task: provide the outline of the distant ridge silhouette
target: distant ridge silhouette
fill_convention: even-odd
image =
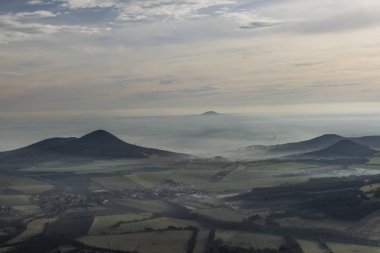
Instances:
[[[203,113],[202,112],[201,116],[211,116],[222,115],[214,111],[207,111]]]
[[[53,148],[53,151],[61,153],[68,154],[76,156],[80,156],[98,158],[145,158],[153,155],[164,156],[168,156],[176,154],[174,153],[157,149],[148,148],[135,145],[127,143],[118,138],[112,134],[104,130],[97,130],[81,137]]]
[[[246,147],[247,150],[256,148],[262,150],[269,152],[278,153],[300,153],[316,151],[322,149],[326,148],[341,141],[346,140],[350,140],[356,143],[360,144],[365,145],[371,148],[380,148],[380,136],[375,136],[353,137],[346,137],[334,134],[325,134],[308,140],[297,142],[264,146],[266,145],[255,145]]]
[[[52,138],[40,141],[31,145],[15,150],[4,152],[0,152],[0,162],[4,164],[14,164],[29,165],[58,160],[83,159],[116,159],[139,158],[145,158],[153,156],[172,157],[186,155],[173,152],[157,149],[143,147],[127,143],[110,133],[104,130],[97,130],[78,138],[73,137],[65,138]]]
[[[338,142],[324,149],[304,154],[306,155],[324,157],[354,157],[365,158],[373,156],[377,152],[374,150],[365,145],[361,144],[359,144],[350,140],[346,139]]]

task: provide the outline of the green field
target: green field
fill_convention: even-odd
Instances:
[[[372,158],[369,160],[367,164],[372,165],[379,165],[380,167],[380,157],[376,157]]]
[[[186,252],[192,231],[176,230],[174,228],[196,227],[200,228],[193,253],[204,253],[211,228],[196,221],[175,218],[178,210],[174,203],[184,206],[197,215],[220,221],[233,222],[240,222],[247,218],[254,211],[249,209],[236,210],[231,207],[239,207],[235,202],[228,203],[224,197],[246,191],[256,187],[266,187],[284,184],[292,184],[306,181],[312,177],[328,176],[325,166],[317,167],[311,164],[292,162],[274,162],[226,163],[219,164],[211,162],[187,163],[178,163],[158,160],[156,164],[152,164],[156,159],[140,161],[134,160],[100,161],[79,166],[31,168],[27,170],[40,169],[45,172],[76,172],[61,179],[55,175],[49,179],[48,183],[25,177],[6,176],[0,179],[0,188],[16,190],[25,194],[0,195],[0,205],[11,206],[25,215],[38,215],[41,211],[30,199],[32,194],[43,192],[53,188],[52,183],[59,190],[77,190],[107,198],[109,205],[72,206],[64,211],[60,224],[55,224],[54,230],[83,231],[76,236],[84,236],[80,240],[86,244],[98,247],[119,250],[137,250],[141,253]],[[262,233],[217,229],[216,238],[233,247],[276,248],[284,244],[284,237]],[[335,228],[341,224],[328,221],[302,220],[297,216],[281,220],[281,226],[301,226],[305,228],[319,228],[323,229],[323,225],[328,224]],[[46,223],[53,221],[39,217],[28,224],[26,230],[10,242],[19,242],[42,232]],[[328,243],[335,253],[380,253],[378,248],[346,244]],[[135,192],[126,189],[137,189],[136,196],[144,190],[149,193],[153,187],[159,194],[162,188],[171,191],[184,188],[183,193],[174,196],[163,190],[163,195],[156,194],[158,199],[126,199]],[[324,253],[317,241],[298,240],[305,253]],[[378,188],[378,184],[362,187],[363,191],[368,192]],[[81,226],[74,217],[81,217],[83,214],[86,218]],[[380,165],[376,159],[364,166],[372,167]],[[193,189],[201,190],[199,195],[194,194]],[[261,210],[271,207],[253,207]],[[174,183],[167,180],[171,179]]]
[[[115,204],[135,209],[137,209],[143,212],[154,213],[158,213],[167,212],[172,210],[172,208],[170,205],[163,201],[157,200],[145,200],[125,199],[121,199],[123,200],[118,200],[115,201],[114,200]]]
[[[25,205],[21,205],[19,206],[15,206],[12,208],[21,213],[21,215],[34,215],[38,214],[41,210],[39,206],[37,205],[29,205],[23,206]]]
[[[226,244],[232,246],[249,248],[251,247],[259,249],[272,248],[278,249],[277,248],[285,243],[282,237],[273,235],[265,234],[253,233],[236,231],[228,230],[217,230],[215,238],[222,240]]]
[[[127,178],[131,181],[143,188],[151,188],[156,185],[156,183],[146,179],[147,176],[148,178],[148,173],[134,173],[136,174],[128,175],[125,177]]]
[[[373,174],[378,174],[380,169],[380,164],[362,164],[360,165],[356,165],[355,168],[368,170],[370,172]]]
[[[147,213],[130,213],[126,214],[111,215],[105,216],[96,216],[94,219],[90,229],[88,233],[90,235],[98,235],[102,233],[106,233],[110,231],[112,226],[119,222],[129,222],[136,221],[144,219],[151,217],[151,215]]]
[[[143,170],[147,167],[151,167],[153,166],[158,169],[167,168],[171,168],[174,162],[170,159],[162,158],[151,158],[147,159],[126,159],[104,160],[100,160],[80,165],[73,165],[51,164],[44,164],[40,166],[30,167],[22,170],[24,171],[40,173],[38,172],[56,172],[60,173],[65,172],[70,172],[78,174],[104,173],[125,172],[127,173],[132,170],[141,169]]]
[[[125,175],[129,180],[144,188],[150,188],[160,185],[164,179],[171,179],[183,185],[212,192],[241,191],[250,189],[254,187],[263,187],[281,184],[303,182],[308,180],[310,176],[301,176],[303,175],[285,177],[281,177],[281,175],[288,174],[295,174],[300,172],[304,169],[312,168],[313,165],[302,163],[271,163],[267,164],[259,163],[252,163],[247,165],[240,165],[234,170],[223,178],[223,180],[215,182],[211,180],[215,174],[221,171],[219,167],[212,166],[211,163],[208,167],[204,164],[200,167],[181,169],[174,171],[172,170],[152,172],[140,172],[129,175]]]
[[[0,231],[0,237],[9,235],[10,234],[1,230]]]
[[[232,246],[248,248],[251,247],[259,249],[270,248],[277,248],[285,243],[283,237],[275,235],[255,233],[244,232],[229,230],[217,230],[215,238],[222,240],[226,244]],[[331,248],[333,253],[380,253],[380,248],[376,247],[366,246],[361,245],[326,242],[327,245]],[[325,253],[326,251],[322,249],[317,241],[301,240],[297,240],[300,245],[305,253]]]
[[[218,172],[217,170],[210,170],[198,169],[192,170],[186,169],[188,170],[180,170],[172,174],[169,178],[172,179],[177,182],[183,183],[187,185],[191,185],[195,187],[196,188],[206,188],[208,184],[210,184],[209,180],[212,176]]]
[[[8,242],[8,244],[11,244],[21,242],[32,237],[42,233],[44,230],[46,224],[54,222],[57,219],[53,218],[49,218],[51,219],[45,218],[41,218],[43,219],[37,219],[32,221],[28,223],[26,230],[15,238]]]
[[[175,173],[171,170],[159,170],[161,171],[151,172],[138,172],[134,173],[131,175],[126,175],[127,178],[136,184],[143,188],[151,188],[157,186],[158,186],[166,179],[171,178],[171,175]]]
[[[373,157],[375,158],[371,158],[366,164],[357,165],[354,167],[363,168],[361,169],[373,170],[375,174],[376,173],[380,173],[376,171],[379,170],[380,170],[380,157]]]
[[[187,244],[193,231],[163,231],[161,232],[151,232],[128,234],[121,235],[101,236],[86,236],[79,239],[79,241],[87,245],[108,249],[117,250],[132,251],[136,250],[140,253],[161,253],[165,252],[180,253],[187,253]]]
[[[22,206],[31,205],[30,197],[26,195],[0,195],[0,205],[9,206]]]
[[[13,249],[15,247],[4,247],[0,248],[0,253],[4,253],[9,252],[9,250]]]
[[[65,165],[52,165],[50,166],[46,165],[34,167],[29,168],[23,170],[25,171],[30,172],[70,172],[79,174],[98,173],[98,172],[105,173],[109,173],[123,171],[127,171],[133,169],[137,166],[141,164],[141,160],[137,159],[123,159],[121,160],[99,161],[93,162],[75,166]]]
[[[314,166],[306,163],[284,162],[263,162],[240,164],[228,174],[220,181],[212,181],[213,176],[220,172],[223,166],[236,166],[232,163],[218,163],[208,162],[173,164],[165,160],[158,160],[150,159],[145,161],[133,160],[99,161],[79,166],[53,167],[44,167],[28,168],[27,171],[40,172],[71,172],[79,174],[94,173],[115,173],[113,172],[125,173],[125,175],[94,177],[91,179],[95,182],[110,190],[122,190],[128,188],[149,188],[161,186],[165,179],[171,179],[185,186],[218,193],[227,192],[242,191],[257,187],[266,187],[280,184],[295,183],[306,181],[311,176],[296,175],[304,169],[312,168]],[[286,174],[296,174],[293,176],[281,176]],[[154,168],[149,170],[145,168]]]
[[[246,219],[246,215],[240,213],[234,210],[227,208],[221,207],[223,208],[219,208],[201,209],[196,211],[196,213],[202,216],[203,216],[210,217],[208,218],[224,221],[241,222],[245,217]]]
[[[44,184],[27,184],[23,185],[16,185],[9,188],[22,192],[26,194],[36,194],[48,191],[54,188],[52,185]]]
[[[27,194],[35,194],[43,192],[50,190],[54,188],[53,186],[43,182],[30,178],[25,177],[7,176],[3,176],[3,174],[0,178],[0,188],[7,188],[11,189]]]
[[[133,188],[131,189],[139,188],[143,188],[138,184],[136,183],[124,176],[111,176],[109,177],[98,177],[92,178],[92,182],[93,181],[103,186],[107,189],[110,190],[114,190],[118,191]]]
[[[310,177],[301,175],[284,177],[280,175],[288,174],[292,174],[300,173],[304,169],[312,168],[313,165],[302,163],[292,163],[271,163],[267,164],[259,163],[251,163],[247,165],[240,165],[234,170],[223,178],[223,180],[215,182],[211,180],[216,173],[221,172],[220,168],[211,165],[207,166],[203,163],[201,167],[196,167],[189,169],[188,167],[176,170],[172,170],[152,172],[138,172],[125,176],[132,182],[144,188],[151,188],[160,185],[164,179],[171,179],[183,185],[212,192],[222,192],[241,191],[250,189],[254,187],[263,187],[289,183],[295,183],[307,181]]]
[[[197,236],[196,245],[194,249],[193,253],[204,253],[206,249],[208,241],[209,233],[209,231],[205,230],[203,231],[199,231]]]
[[[266,187],[280,184],[295,183],[303,182],[308,180],[309,176],[297,175],[289,177],[282,176],[288,174],[295,174],[299,173],[304,169],[308,169],[313,167],[312,165],[304,163],[280,163],[258,164],[254,163],[252,164],[248,164],[245,166],[241,166],[226,176],[223,183],[227,189],[232,190],[239,190],[250,189],[256,187]]]
[[[358,245],[350,244],[335,243],[331,242],[327,242],[328,246],[331,248],[334,253],[380,253],[380,247],[375,247]]]
[[[316,241],[301,240],[297,240],[300,245],[301,246],[305,253],[326,253],[326,250],[321,248],[320,244]]]

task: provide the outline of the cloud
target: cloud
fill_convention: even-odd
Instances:
[[[39,19],[52,17],[56,17],[57,15],[54,13],[48,11],[40,10],[41,11],[27,12],[21,12],[13,14],[14,17],[18,19]]]
[[[57,16],[55,14],[50,12],[44,11],[37,11],[35,12],[27,12],[11,13],[0,15],[0,42],[5,43],[25,39],[29,37],[33,34],[50,34],[55,32],[59,29],[55,26],[46,24],[42,24],[35,22],[38,19]]]
[[[115,8],[118,12],[118,21],[133,22],[139,21],[143,22],[162,21],[174,19],[197,18],[207,16],[206,14],[200,12],[200,11],[208,8],[220,6],[221,7],[228,5],[235,4],[236,0],[184,0],[180,1],[170,0],[143,0],[145,1],[137,0],[123,1],[117,0],[65,0],[62,6],[71,9],[94,8]]]
[[[369,27],[379,25],[380,23],[379,8],[374,8],[374,10],[368,10],[364,12],[357,12],[357,11],[338,14],[330,17],[313,19],[301,22],[297,25],[296,30],[303,33],[327,33],[338,32],[351,31]]]
[[[286,1],[268,1],[269,3],[263,6],[253,5],[249,6],[262,16],[269,17],[274,20],[288,20],[282,30],[285,32],[291,32],[311,34],[342,32],[348,32],[356,30],[363,29],[380,24],[380,17],[378,14],[380,10],[380,2],[373,0],[364,0],[358,1],[352,0],[338,1],[326,0],[314,1],[292,0]]]
[[[49,2],[42,0],[31,0],[26,3],[29,5],[44,5],[49,4]]]
[[[9,43],[15,41],[19,41],[29,39],[41,35],[48,35],[63,31],[70,32],[74,32],[86,34],[93,34],[98,33],[103,29],[90,27],[75,25],[58,25],[48,24],[40,21],[43,19],[48,18],[52,18],[57,17],[57,14],[47,11],[39,10],[41,11],[27,12],[20,12],[14,13],[0,14],[0,43]]]
[[[241,29],[255,29],[269,27],[276,26],[284,22],[281,21],[262,17],[261,17],[255,13],[249,12],[229,12],[231,13],[226,13],[221,15],[221,17],[226,19],[231,20],[239,24]]]
[[[348,0],[329,5],[330,0],[311,1],[297,0],[131,0],[45,0],[33,1],[23,4],[8,4],[5,0],[0,6],[0,41],[9,45],[0,45],[0,67],[1,99],[7,98],[8,108],[15,110],[42,110],[55,103],[60,107],[86,109],[94,106],[120,108],[131,107],[169,107],[179,105],[188,106],[218,103],[229,105],[245,105],[330,101],[368,101],[378,94],[378,76],[380,44],[380,29],[373,27],[379,18],[373,13],[378,12],[380,4],[372,0],[372,6],[363,7],[369,0],[354,1]],[[40,66],[34,62],[45,60],[47,66]],[[363,94],[358,91],[364,88],[373,91]],[[345,31],[338,33],[320,34],[328,31]],[[114,31],[106,32],[106,26],[111,26]],[[349,84],[363,79],[361,84]],[[67,89],[68,94],[62,93],[61,89]],[[26,41],[22,43],[9,43],[14,41]],[[28,95],[33,92],[37,93],[35,97]],[[351,34],[352,29],[361,30]],[[29,0],[17,0],[24,3]],[[22,65],[29,61],[28,66]]]

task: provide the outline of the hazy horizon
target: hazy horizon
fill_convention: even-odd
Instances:
[[[222,155],[227,151],[255,144],[275,144],[305,140],[325,134],[338,134],[351,137],[370,135],[380,135],[380,115],[373,114],[367,115],[360,114],[342,115],[322,115],[260,114],[256,115],[242,114],[224,114],[216,116],[200,116],[194,114],[181,116],[125,117],[117,116],[99,117],[46,117],[14,118],[1,121],[0,150],[4,151],[22,147],[47,138],[56,137],[78,137],[98,129],[105,129],[127,142],[150,147],[207,156]]]

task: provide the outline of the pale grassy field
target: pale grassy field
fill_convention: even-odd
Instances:
[[[17,243],[31,238],[32,237],[42,233],[44,230],[46,224],[54,222],[57,219],[55,218],[43,218],[41,219],[37,219],[32,221],[28,223],[26,230],[21,234],[15,238],[14,238],[7,243],[9,244]]]
[[[363,246],[361,245],[347,244],[337,243],[327,242],[328,246],[331,248],[334,253],[380,253],[380,248],[378,247]]]
[[[30,197],[26,195],[0,195],[0,205],[11,206],[22,206],[31,205]]]
[[[360,190],[366,193],[372,192],[378,190],[376,189],[380,188],[380,183],[375,183],[377,184],[372,184],[361,187]]]
[[[116,229],[112,230],[113,233],[123,233],[142,232],[146,230],[147,229],[160,230],[168,228],[169,226],[173,226],[179,228],[184,228],[190,226],[201,228],[203,228],[203,226],[197,222],[167,217],[159,217],[161,218],[156,218],[152,219],[129,223],[125,223],[120,225],[121,226]]]
[[[110,215],[106,216],[96,216],[94,219],[90,229],[88,233],[90,235],[98,235],[102,233],[108,233],[112,230],[112,226],[119,222],[130,222],[137,221],[151,217],[151,214],[147,213],[129,213],[127,214]]]
[[[322,249],[319,244],[319,243],[315,241],[301,240],[297,240],[300,245],[304,251],[304,253],[326,253],[325,249]]]
[[[35,205],[28,205],[24,206],[22,205],[20,206],[14,206],[13,208],[17,211],[18,211],[23,215],[33,215],[38,214],[41,210],[39,206]]]
[[[367,164],[374,165],[380,165],[380,157],[373,157],[375,158],[371,158]]]

